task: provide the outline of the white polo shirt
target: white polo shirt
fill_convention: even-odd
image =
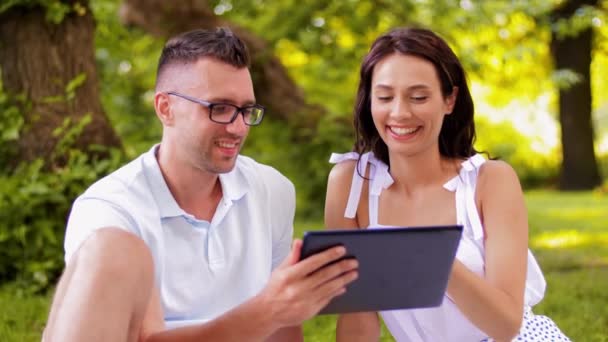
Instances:
[[[156,284],[159,288],[167,327],[171,328],[211,320],[257,294],[266,284],[272,271],[289,254],[293,233],[293,220],[295,209],[295,190],[293,184],[275,169],[240,155],[232,172],[219,175],[223,194],[211,222],[198,220],[180,208],[166,185],[155,156],[156,147],[95,183],[74,202],[68,221],[64,246],[66,263],[90,234],[97,229],[110,226],[119,227],[140,237],[149,247],[154,259]]]

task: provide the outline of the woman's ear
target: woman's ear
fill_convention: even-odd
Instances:
[[[172,126],[174,121],[174,117],[171,109],[171,105],[169,95],[163,92],[156,92],[154,99],[154,105],[156,114],[159,119],[164,126]]]
[[[451,114],[453,111],[456,101],[458,94],[458,87],[454,86],[451,94],[446,97],[445,102],[447,107],[446,114]]]

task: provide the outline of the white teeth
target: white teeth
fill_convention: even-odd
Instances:
[[[417,127],[411,128],[399,127],[395,127],[389,126],[389,129],[394,133],[401,136],[413,133],[414,132],[419,128]]]
[[[238,145],[235,143],[219,142],[218,141],[218,146],[224,148],[234,148]]]

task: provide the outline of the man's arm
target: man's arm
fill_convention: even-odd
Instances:
[[[268,284],[259,294],[234,309],[207,323],[169,330],[153,332],[146,324],[141,330],[148,336],[142,336],[142,340],[153,342],[178,341],[199,341],[203,340],[222,341],[259,341],[290,336],[301,339],[301,335],[296,336],[301,323],[317,314],[332,298],[343,293],[346,285],[356,279],[357,262],[353,260],[343,260],[326,267],[322,267],[344,256],[346,252],[343,247],[337,247],[299,261],[302,241],[296,240],[288,257],[272,274]],[[156,317],[156,327],[162,327]],[[153,315],[154,310],[147,312]]]

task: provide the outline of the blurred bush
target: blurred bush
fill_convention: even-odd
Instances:
[[[74,199],[92,183],[116,168],[125,161],[124,154],[120,151],[91,146],[95,150],[106,150],[107,159],[101,160],[93,159],[84,153],[73,148],[74,141],[88,122],[89,117],[85,116],[82,121],[73,123],[67,118],[63,125],[54,132],[60,139],[52,155],[60,157],[65,163],[48,165],[41,159],[13,166],[9,159],[14,156],[13,144],[19,137],[19,133],[23,125],[23,118],[15,102],[24,101],[21,97],[8,96],[0,87],[0,245],[0,284],[10,281],[16,281],[19,286],[30,292],[38,292],[46,289],[53,284],[63,268],[63,241],[66,219]]]
[[[68,152],[68,164],[60,169],[46,170],[42,159],[29,164],[23,164],[12,171],[0,170],[0,283],[15,280],[28,290],[34,292],[43,290],[53,284],[63,267],[63,242],[66,220],[72,201],[92,183],[120,165],[123,159],[121,152],[115,151],[111,153],[112,157],[105,160],[90,160],[88,156],[76,149]]]
[[[552,187],[556,184],[561,160],[559,150],[555,149],[546,153],[541,153],[533,149],[531,139],[525,135],[519,132],[509,122],[492,123],[486,118],[478,115],[475,120],[476,124],[477,141],[475,145],[478,150],[488,152],[491,157],[500,159],[506,161],[514,168],[518,175],[521,183],[525,190],[536,187]]]

